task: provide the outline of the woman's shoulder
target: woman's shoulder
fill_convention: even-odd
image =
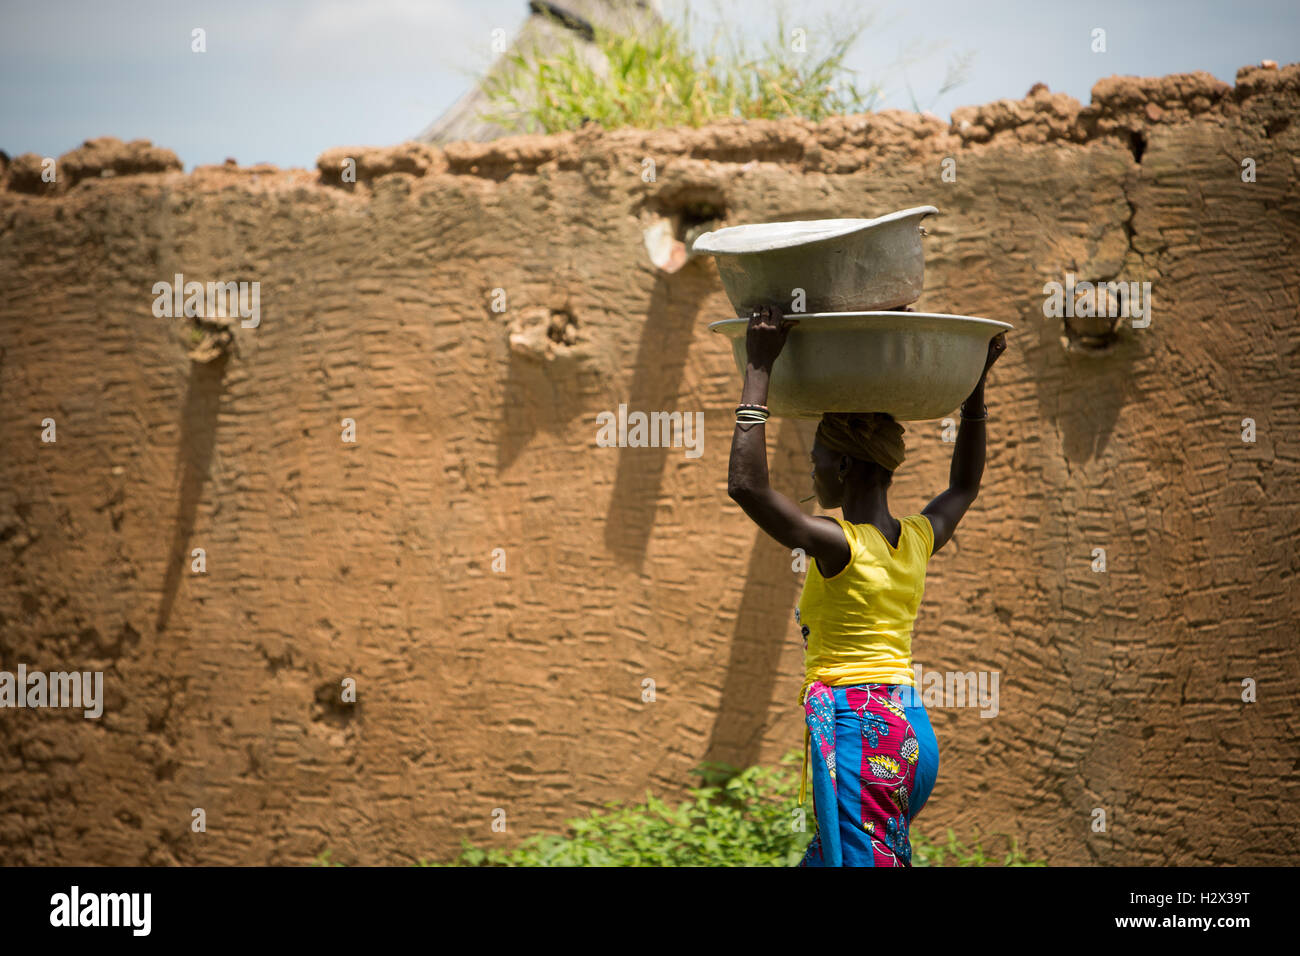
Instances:
[[[837,524],[843,531],[846,537],[851,543],[856,533],[856,527],[846,520],[834,515],[824,514],[812,516],[819,518],[828,520]]]
[[[906,523],[911,525],[925,543],[927,558],[933,553],[934,537],[934,531],[929,519],[921,512],[901,519]]]
[[[841,528],[851,545],[856,538],[859,530],[857,526],[837,515],[824,514],[815,516],[829,520],[835,523]]]

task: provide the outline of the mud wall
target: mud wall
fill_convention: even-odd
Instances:
[[[964,706],[931,709],[942,752],[938,783],[917,830],[1012,833],[1029,853],[1059,864],[1296,863],[1300,817],[1296,642],[1300,297],[1299,67],[1242,69],[1233,88],[1204,74],[1100,81],[1088,107],[1037,86],[1026,99],[958,110],[951,123],[905,113],[662,131],[596,131],[477,144],[330,150],[315,171],[205,166],[186,176],[166,149],[98,140],[59,160],[56,182],[42,181],[40,157],[4,159],[0,214],[0,669],[104,671],[106,710],[96,721],[66,710],[0,709],[0,859],[9,864],[299,864],[328,848],[339,862],[393,864],[451,856],[462,838],[504,847],[609,800],[681,795],[699,761],[772,762],[801,743],[801,649],[792,614],[801,583],[788,554],[758,531],[725,495],[732,408],[741,388],[728,348],[704,326],[731,313],[708,258],[667,276],[649,266],[641,235],[646,223],[868,216],[932,202],[923,308],[1003,318],[1016,326],[990,384],[990,451],[983,492],[952,543],[932,562],[913,649],[924,669],[1000,674],[999,715]],[[1077,279],[1152,282],[1151,325],[1045,318],[1043,284]],[[188,280],[260,283],[258,326],[154,316],[154,285]],[[703,450],[596,447],[597,414],[628,410],[704,412]],[[907,426],[909,457],[894,482],[894,513],[912,514],[945,485],[951,448],[932,421]],[[773,484],[803,498],[811,422],[768,428]],[[356,704],[339,701],[347,678],[356,681]]]

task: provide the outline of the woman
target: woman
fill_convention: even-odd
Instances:
[[[841,508],[845,519],[809,515],[769,486],[764,431],[770,371],[795,320],[785,320],[777,307],[756,309],[747,329],[748,362],[730,458],[728,492],[752,520],[778,542],[811,558],[795,616],[805,643],[805,680],[801,696],[808,728],[800,796],[802,804],[811,747],[814,809],[819,831],[806,852],[801,866],[911,866],[910,824],[927,801],[938,771],[938,743],[913,681],[910,633],[923,592],[926,563],[952,536],[959,521],[977,497],[985,459],[985,378],[1006,345],[1004,333],[991,340],[983,374],[963,406],[947,487],[918,514],[896,519],[890,513],[886,495],[894,472],[904,458],[903,428],[884,413],[823,414],[811,453],[814,492],[822,508]]]

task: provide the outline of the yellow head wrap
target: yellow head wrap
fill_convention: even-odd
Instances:
[[[892,473],[905,459],[904,428],[887,413],[872,412],[868,413],[824,413],[816,432],[816,437],[825,448],[860,460],[873,461]]]

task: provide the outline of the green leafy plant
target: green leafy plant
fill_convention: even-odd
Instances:
[[[586,817],[570,819],[566,835],[542,834],[529,837],[512,850],[480,849],[463,840],[463,851],[453,865],[480,866],[789,866],[798,862],[812,833],[794,827],[797,772],[788,766],[802,757],[791,751],[777,768],[753,767],[743,770],[720,765],[706,765],[696,770],[706,785],[690,790],[691,799],[673,807],[647,792],[645,802],[626,808],[610,802]]]
[[[514,131],[552,133],[594,122],[607,129],[625,127],[701,126],[725,117],[777,119],[800,116],[817,122],[831,115],[869,111],[879,99],[880,85],[859,86],[853,71],[844,66],[844,58],[870,22],[869,17],[850,27],[849,16],[827,17],[823,29],[787,30],[787,14],[778,8],[774,17],[776,38],[763,42],[761,54],[751,56],[734,31],[725,31],[730,46],[718,53],[719,26],[705,51],[692,49],[690,13],[680,26],[665,21],[635,36],[615,34],[600,28],[595,29],[595,55],[574,43],[551,55],[509,52],[499,74],[484,79],[483,89],[496,109],[482,112],[482,118]]]
[[[611,803],[585,817],[568,820],[566,834],[541,834],[528,837],[512,850],[479,848],[462,839],[462,853],[448,865],[420,858],[418,866],[797,866],[817,827],[809,804],[806,812],[807,830],[800,833],[794,826],[801,752],[790,751],[775,768],[753,767],[742,770],[722,764],[706,764],[695,770],[704,785],[690,790],[691,799],[674,808],[647,793],[645,802],[627,808]],[[969,847],[959,842],[950,828],[945,843],[932,843],[912,827],[913,864],[920,866],[1045,865],[1025,858],[1014,838],[1008,838],[1010,849],[999,858],[983,847],[978,833]]]
[[[910,835],[913,848],[913,864],[931,866],[1046,866],[1045,860],[1031,860],[1022,853],[1017,839],[1005,834],[993,833],[988,836],[1006,838],[1009,847],[999,858],[984,849],[978,832],[969,847],[957,840],[954,831],[948,827],[946,831],[946,841],[941,844],[933,842],[917,833],[914,827]]]

